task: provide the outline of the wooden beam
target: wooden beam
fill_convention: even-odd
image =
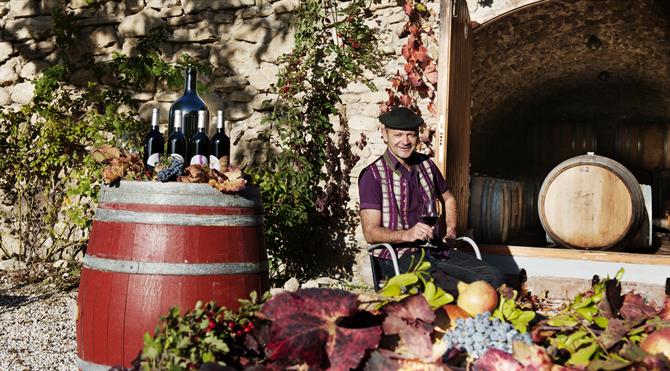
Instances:
[[[436,157],[436,163],[441,173],[446,177],[447,161],[447,154],[448,114],[449,109],[448,105],[449,99],[450,58],[451,42],[450,38],[452,22],[452,0],[440,0],[439,30],[439,53],[437,63],[438,78],[437,91],[436,106],[438,114],[438,124],[434,146],[437,150]]]

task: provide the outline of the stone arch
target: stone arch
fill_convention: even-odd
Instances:
[[[505,177],[528,175],[532,172],[528,163],[533,157],[525,146],[535,124],[548,122],[573,124],[618,125],[670,122],[670,4],[657,0],[643,0],[631,3],[616,0],[592,1],[551,0],[509,9],[476,30],[474,43],[472,83],[472,146],[471,159],[473,172]]]

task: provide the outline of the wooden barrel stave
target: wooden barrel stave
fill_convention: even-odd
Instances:
[[[469,225],[474,231],[476,240],[489,243],[503,243],[508,241],[520,232],[523,227],[523,185],[519,182],[475,175],[471,177],[469,215]]]
[[[212,300],[229,308],[238,308],[237,298],[246,298],[251,291],[261,292],[268,288],[267,263],[263,241],[261,205],[256,192],[241,196],[222,195],[207,185],[163,184],[144,182],[122,182],[120,189],[106,188],[102,192],[82,270],[78,300],[77,332],[78,364],[82,369],[120,365],[128,366],[142,348],[144,332],[153,332],[161,315],[165,315],[170,307],[177,305],[184,311],[193,307],[198,300],[207,301]]]

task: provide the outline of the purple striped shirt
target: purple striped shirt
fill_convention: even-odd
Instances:
[[[406,204],[407,213],[406,214],[408,227],[410,228],[418,222],[422,204],[422,199],[425,193],[422,188],[419,181],[419,171],[413,166],[408,169],[400,164],[396,157],[387,149],[388,156],[391,161],[392,166],[400,172],[401,186],[401,193],[400,197],[401,203],[400,207],[404,209]],[[358,181],[360,201],[360,209],[369,209],[382,210],[383,197],[381,180],[375,175],[376,171],[374,163],[365,168],[361,173]],[[440,194],[446,192],[448,188],[447,184],[437,167],[428,156],[421,154],[415,152],[409,161],[410,165],[420,164],[425,161],[428,161],[433,174],[434,184],[433,188]]]

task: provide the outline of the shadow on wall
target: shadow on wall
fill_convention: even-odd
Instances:
[[[146,40],[153,31],[164,29],[164,37],[158,43],[161,58],[173,64],[184,54],[211,67],[211,74],[198,73],[199,81],[206,88],[199,93],[207,103],[212,114],[225,107],[230,136],[234,144],[233,162],[245,166],[253,166],[271,155],[257,139],[263,115],[272,108],[272,89],[278,70],[277,59],[293,47],[293,36],[289,26],[293,11],[298,7],[300,1],[284,0],[257,6],[250,0],[212,1],[172,1],[131,1],[103,1],[98,5],[87,5],[85,1],[27,1],[11,0],[0,7],[0,15],[5,24],[0,43],[0,86],[11,92],[9,100],[17,106],[29,102],[34,90],[31,82],[50,66],[61,63],[72,65],[64,79],[74,87],[85,88],[90,82],[113,88],[119,77],[104,73],[104,66],[113,60],[115,52],[136,57],[140,40]],[[160,107],[162,122],[166,123],[169,106],[181,93],[181,87],[169,87],[166,81],[149,79],[143,87],[133,93],[131,106],[120,109],[138,112],[143,121],[148,122],[152,107]],[[314,266],[314,271],[349,271],[354,261],[351,246],[346,246],[344,233],[334,240],[310,242],[314,247],[300,253]]]

